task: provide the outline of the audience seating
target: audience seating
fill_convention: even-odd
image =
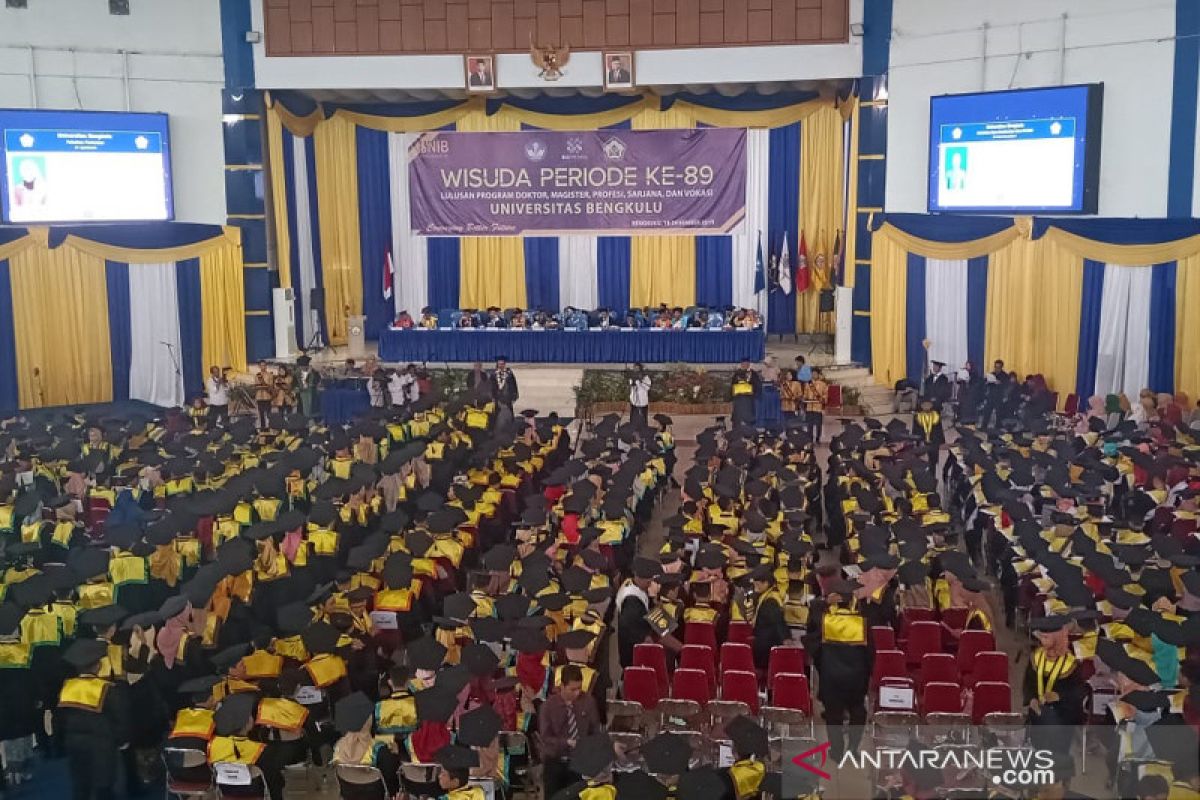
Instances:
[[[676,699],[693,700],[703,709],[712,698],[712,690],[709,678],[704,671],[698,669],[681,667],[675,671],[673,677],[671,698]]]
[[[943,653],[926,653],[922,660],[919,675],[919,685],[923,687],[931,683],[952,683],[956,685],[960,683],[960,672],[954,656]]]
[[[800,673],[807,674],[807,658],[806,651],[801,647],[785,645],[773,646],[769,654],[767,681],[769,686],[778,673]]]
[[[871,645],[874,650],[892,650],[896,649],[896,641],[895,630],[889,626],[871,626],[869,636]]]
[[[872,706],[877,714],[883,711],[903,711],[910,712],[915,710],[917,699],[916,687],[912,678],[906,676],[902,677],[882,677],[879,683],[872,691],[871,696]],[[907,690],[909,701],[905,706],[889,706],[885,708],[881,702],[881,694],[884,689],[894,689]]]
[[[974,672],[977,655],[982,652],[995,650],[995,638],[991,631],[975,630],[964,630],[958,640],[957,653],[958,666],[965,677]]]
[[[941,621],[944,626],[955,632],[962,631],[965,627],[967,619],[969,615],[969,610],[965,607],[949,607],[941,611]]]
[[[715,651],[718,646],[715,625],[707,622],[684,622],[684,644],[705,645]]]
[[[1007,682],[1009,674],[1008,654],[1000,651],[986,651],[975,654],[973,669],[970,674],[970,685],[974,686],[981,682]]]
[[[963,712],[963,701],[961,688],[957,683],[941,682],[932,682],[925,685],[921,693],[921,708],[923,714],[938,713],[947,713],[955,714]]]
[[[753,627],[751,623],[744,621],[729,621],[727,630],[726,641],[738,643],[751,644],[753,637]]]
[[[358,798],[365,798],[369,797],[373,800],[387,800],[386,786],[382,773],[377,767],[366,764],[344,764],[340,763],[334,766],[334,774],[339,787],[339,795],[343,797],[350,796]]]
[[[897,650],[879,650],[875,654],[870,681],[871,693],[875,693],[883,678],[907,678],[908,674],[904,652]]]
[[[705,645],[691,644],[685,644],[680,654],[679,668],[700,670],[707,678],[710,694],[715,691],[717,684],[716,669],[714,653],[714,648]]]
[[[803,673],[779,672],[773,676],[770,685],[770,693],[769,698],[772,706],[803,711],[807,715],[812,716],[812,699],[807,676]]]
[[[207,754],[197,749],[164,747],[161,754],[166,778],[166,793],[168,798],[175,797],[181,800],[201,800],[208,797],[213,790],[211,774],[207,768]],[[200,782],[195,782],[181,776],[184,769],[203,767],[209,776],[207,780]]]
[[[842,388],[839,384],[830,383],[827,390],[827,397],[825,409],[825,413],[830,414],[840,413],[843,407],[842,392]]]
[[[919,666],[926,653],[940,653],[942,649],[942,629],[939,623],[931,621],[912,622],[905,648],[906,664],[911,668]]]
[[[975,685],[972,697],[971,717],[974,724],[981,724],[988,714],[999,712],[1006,713],[1011,711],[1011,688],[1007,682],[983,681]]]
[[[756,716],[759,711],[759,698],[757,677],[753,671],[731,670],[722,670],[721,681],[721,699],[729,701],[737,701],[745,703],[749,706],[751,714]]]
[[[752,648],[749,644],[727,642],[722,643],[720,650],[720,670],[722,674],[729,670],[745,671],[753,674],[755,670]]]
[[[664,646],[660,644],[652,643],[637,643],[634,648],[634,666],[648,667],[654,670],[657,678],[660,696],[665,695],[669,692],[670,681],[668,673]]]
[[[624,699],[640,703],[646,710],[652,710],[656,708],[662,695],[660,691],[657,677],[654,670],[650,667],[632,666],[623,670],[623,693]]]

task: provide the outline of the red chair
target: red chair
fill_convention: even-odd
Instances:
[[[658,681],[654,670],[649,667],[630,666],[623,671],[623,699],[640,703],[645,709],[650,710],[656,708],[662,695],[659,690]]]
[[[684,622],[684,645],[704,645],[709,647],[715,652],[718,647],[715,624],[706,622]]]
[[[931,608],[908,607],[902,611],[900,631],[900,639],[906,638],[911,627],[915,622],[930,621],[936,621],[936,616],[935,611]]]
[[[731,642],[747,644],[751,644],[753,637],[753,627],[750,623],[743,621],[729,621],[728,626],[726,641]]]
[[[931,683],[952,683],[960,686],[961,678],[955,658],[949,654],[939,653],[926,653],[922,660],[919,676],[919,686],[925,686]]]
[[[873,689],[872,704],[875,711],[880,712],[911,712],[915,710],[917,694],[913,680],[908,677],[882,677],[878,686]],[[885,703],[883,697],[885,690],[891,690],[889,701]],[[904,700],[900,699],[903,694]]]
[[[654,643],[637,643],[634,648],[634,658],[633,665],[639,667],[649,667],[655,671],[657,678],[660,695],[667,695],[670,684],[665,654],[665,650],[662,645]]]
[[[1008,654],[1000,651],[986,651],[975,654],[974,667],[969,677],[970,686],[983,682],[1008,682],[1009,676]]]
[[[874,650],[892,650],[896,649],[896,641],[895,630],[889,626],[872,626],[870,629],[870,641]]]
[[[842,386],[835,384],[830,384],[827,389],[826,412],[831,413],[840,412],[843,404],[842,395]]]
[[[949,607],[941,611],[941,621],[945,627],[954,632],[960,631],[964,629],[970,610],[965,607]]]
[[[972,674],[975,668],[976,661],[979,653],[995,650],[995,638],[992,632],[980,630],[964,630],[958,639],[957,656],[958,666],[964,677]]]
[[[685,644],[680,654],[679,667],[683,669],[694,669],[703,672],[707,678],[710,694],[714,692],[717,685],[714,649],[705,645]]]
[[[751,645],[726,641],[722,643],[720,651],[720,670],[722,674],[729,670],[743,671],[754,673],[755,669]]]
[[[933,682],[926,684],[921,694],[921,703],[922,713],[926,715],[933,713],[963,713],[963,707],[962,688],[956,683]]]
[[[728,701],[739,701],[747,704],[751,714],[756,716],[759,712],[759,699],[757,677],[753,671],[728,670],[721,673],[721,699]]]
[[[783,645],[772,647],[769,655],[768,670],[768,685],[770,685],[776,675],[780,673],[798,673],[807,674],[807,660],[806,651],[801,647]]]
[[[1067,397],[1064,403],[1062,415],[1069,416],[1073,416],[1078,412],[1079,398],[1077,394],[1071,392]]]
[[[1012,711],[1011,700],[1011,688],[1007,682],[982,681],[976,684],[973,693],[971,715],[973,724],[981,724],[986,714],[996,712],[1008,713]]]
[[[770,698],[772,706],[799,710],[811,717],[812,713],[812,698],[807,676],[802,673],[780,672],[775,674],[770,684]]]
[[[908,674],[904,652],[897,650],[879,650],[875,654],[870,682],[870,688],[873,694],[884,678],[907,678]]]
[[[712,698],[712,692],[708,678],[701,669],[680,668],[674,672],[672,686],[672,698],[693,700],[704,708]]]
[[[915,667],[921,664],[923,658],[926,653],[940,653],[942,649],[942,629],[939,623],[931,621],[920,621],[912,623],[905,648],[906,664],[910,667]]]

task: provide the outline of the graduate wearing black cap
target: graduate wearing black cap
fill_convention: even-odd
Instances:
[[[339,781],[340,795],[344,800],[374,800],[379,797],[381,788],[386,789],[386,798],[396,795],[400,788],[398,755],[393,748],[378,741],[373,734],[373,717],[375,706],[367,695],[359,691],[340,699],[334,706],[334,726],[341,735],[334,746],[332,760],[334,764],[360,765],[375,766],[383,778],[383,788],[377,784],[358,784]]]
[[[782,644],[788,640],[790,634],[784,613],[785,598],[779,592],[772,567],[764,564],[749,573],[755,599],[752,619],[753,631],[752,647],[756,667],[761,670],[766,670],[771,649]]]
[[[725,730],[732,742],[736,761],[729,767],[721,771],[721,777],[727,788],[725,796],[741,800],[759,797],[763,780],[766,773],[766,761],[769,756],[769,741],[767,732],[762,726],[745,716],[739,716],[727,723]]]
[[[1051,750],[1058,754],[1068,755],[1072,744],[1074,726],[1082,723],[1083,705],[1086,689],[1078,661],[1070,651],[1067,627],[1070,618],[1062,616],[1046,616],[1031,621],[1030,625],[1040,645],[1033,650],[1024,678],[1023,687],[1030,727],[1030,739],[1034,746]]]
[[[914,414],[912,429],[913,435],[918,438],[927,455],[931,470],[936,474],[939,457],[939,448],[946,442],[940,413],[934,406],[934,400],[929,397],[921,398],[918,409]]]
[[[129,740],[129,710],[114,687],[114,683],[97,675],[101,661],[107,654],[106,644],[96,639],[79,639],[63,653],[64,661],[76,670],[77,676],[64,682],[57,702],[54,729],[61,734],[68,760],[74,797],[109,800],[113,797],[120,746]]]
[[[650,610],[649,590],[660,569],[659,562],[643,557],[638,557],[633,560],[631,577],[627,579],[616,594],[618,655],[621,667],[625,668],[633,664],[633,652],[636,644],[654,641],[654,630],[646,618]]]
[[[751,369],[749,360],[743,360],[732,374],[730,388],[733,406],[732,411],[732,423],[735,428],[742,425],[753,426],[757,418],[756,407],[757,398],[761,391],[761,378],[758,372]]]
[[[844,580],[835,580],[827,586],[825,599],[814,604],[810,612],[806,635],[806,644],[819,675],[819,698],[823,706],[823,714],[832,744],[829,755],[837,760],[846,749],[857,749],[866,719],[866,698],[870,674],[870,653],[867,643],[866,620],[860,612],[855,593],[859,587],[858,583]],[[848,718],[850,731],[844,731],[843,724]]]

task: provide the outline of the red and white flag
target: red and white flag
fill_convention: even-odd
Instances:
[[[391,299],[393,295],[394,281],[394,266],[391,253],[389,250],[385,257],[385,261],[382,278],[382,294],[385,299]]]
[[[808,262],[807,247],[805,237],[802,231],[800,239],[798,257],[796,272],[796,287],[798,294],[807,291],[811,283],[811,272]]]

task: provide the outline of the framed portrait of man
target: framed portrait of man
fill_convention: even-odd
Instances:
[[[615,51],[603,53],[604,75],[604,89],[609,90],[631,89],[635,86],[633,53],[629,51]]]
[[[469,92],[478,93],[486,93],[496,91],[496,77],[494,55],[466,55],[465,59],[466,73],[466,87]]]

